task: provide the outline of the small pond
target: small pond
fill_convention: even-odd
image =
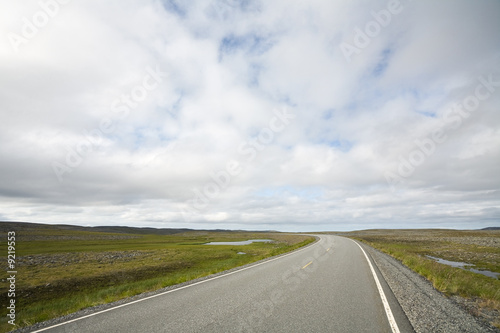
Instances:
[[[498,273],[486,270],[480,270],[472,268],[472,266],[476,266],[475,265],[463,262],[460,262],[450,261],[440,258],[427,255],[426,257],[427,257],[434,260],[439,263],[447,265],[453,267],[462,268],[460,269],[468,270],[472,272],[480,274],[497,279],[500,275],[500,273]]]
[[[248,245],[255,242],[265,242],[265,243],[269,242],[273,242],[273,240],[267,239],[256,239],[252,240],[243,241],[227,242],[211,242],[203,244],[205,245]]]

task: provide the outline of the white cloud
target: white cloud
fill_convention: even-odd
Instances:
[[[353,42],[357,28],[364,29],[377,13],[388,9],[388,2],[277,1],[273,2],[223,0],[183,2],[153,0],[149,1],[71,2],[58,8],[43,25],[33,17],[45,13],[39,2],[0,4],[1,35],[0,46],[0,187],[0,216],[5,220],[94,225],[111,224],[169,227],[301,230],[344,230],[374,227],[452,227],[477,228],[499,223],[498,147],[500,143],[500,45],[498,40],[500,5],[495,1],[473,3],[466,1],[401,1],[400,11],[348,62],[339,45]],[[476,94],[478,85],[483,97],[471,113],[457,113],[453,106]],[[447,138],[423,149],[418,142],[429,142],[437,129]],[[276,123],[276,111],[285,109],[294,117]],[[400,178],[392,189],[386,179],[387,171]],[[25,38],[21,44],[12,44],[12,33]],[[410,163],[411,172],[401,177],[403,163]],[[238,162],[238,172],[230,173],[232,160]],[[34,33],[26,24],[38,24]],[[157,81],[151,72],[163,73]]]

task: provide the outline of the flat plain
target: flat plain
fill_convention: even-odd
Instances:
[[[82,309],[111,302],[206,276],[296,249],[313,241],[313,237],[272,232],[198,231],[183,229],[163,229],[116,227],[104,227],[94,228],[1,222],[0,227],[0,238],[6,240],[8,231],[16,231],[16,328],[7,323],[6,306],[1,309],[0,331],[4,332],[75,312]],[[333,234],[354,238],[390,255],[431,282],[435,288],[459,303],[471,313],[500,328],[500,280],[463,269],[448,266],[437,262],[428,256],[474,265],[474,269],[500,273],[500,230],[387,230],[359,231]],[[204,245],[209,242],[226,241],[241,241],[250,239],[272,239],[272,243],[254,243],[242,246],[228,245],[219,246]],[[0,286],[0,303],[6,305],[8,285],[6,278],[2,278]],[[7,243],[2,241],[2,252],[0,256],[6,265]]]
[[[74,312],[86,308],[115,301],[142,293],[152,291],[216,273],[290,251],[314,241],[314,237],[271,232],[207,231],[127,228],[93,228],[2,222],[0,226],[0,238],[6,240],[8,231],[16,231],[16,328],[7,323],[6,307],[2,305],[0,331],[4,332]],[[270,243],[254,243],[242,246],[228,245],[203,245],[208,242],[229,241],[242,241],[250,239],[271,239]],[[8,281],[3,277],[0,286],[0,304],[7,304]],[[2,245],[2,261],[7,264],[7,247]]]

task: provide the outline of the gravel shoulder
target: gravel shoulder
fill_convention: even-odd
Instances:
[[[375,262],[407,316],[416,333],[441,332],[500,332],[500,330],[492,326],[488,323],[474,316],[467,311],[465,307],[457,303],[456,299],[449,298],[434,288],[430,282],[418,274],[414,272],[397,260],[365,244],[363,244]]]

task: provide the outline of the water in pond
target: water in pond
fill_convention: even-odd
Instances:
[[[448,260],[427,255],[426,257],[427,257],[434,260],[439,263],[447,265],[453,267],[461,268],[462,269],[467,270],[497,279],[500,275],[500,273],[498,273],[486,270],[480,270],[472,268],[472,266],[476,266],[475,265],[463,262],[448,261]]]
[[[272,240],[268,239],[255,239],[253,240],[242,241],[228,242],[212,242],[204,244],[205,245],[248,245],[255,242],[272,242]]]
[[[436,261],[439,263],[454,267],[463,268],[466,266],[474,266],[474,265],[463,262],[460,262],[450,261],[440,258],[427,255],[427,257]]]

